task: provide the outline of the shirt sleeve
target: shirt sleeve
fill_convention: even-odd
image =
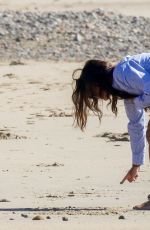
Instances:
[[[124,100],[124,101],[126,113],[129,120],[128,126],[128,130],[130,137],[130,141],[132,152],[132,163],[136,165],[140,165],[144,164],[145,154],[146,141],[145,134],[145,114],[144,109],[138,106],[138,108],[136,105],[134,101],[135,100],[129,99]]]
[[[113,73],[113,87],[122,91],[137,95],[141,95],[145,92],[146,93],[150,93],[150,58],[149,54],[148,57],[143,54],[144,55],[139,55],[131,57],[130,56],[125,58],[119,63],[116,66]],[[149,65],[149,69],[148,67]]]

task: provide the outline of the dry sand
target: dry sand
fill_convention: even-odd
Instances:
[[[128,15],[132,15],[149,17],[150,15],[150,0],[120,0],[68,0],[26,0],[22,1],[18,0],[0,0],[0,9],[3,10],[9,10],[7,9],[14,10],[34,10],[47,11],[52,10],[56,11],[71,10],[75,11],[82,10],[90,10],[98,8],[102,8],[106,10],[109,10],[114,11],[118,13],[122,13]]]
[[[72,127],[73,120],[71,116],[72,110],[71,96],[72,88],[71,84],[72,82],[71,75],[73,70],[78,67],[82,66],[82,63],[59,63],[49,62],[45,63],[33,62],[29,62],[24,65],[11,66],[7,63],[1,63],[0,69],[1,83],[0,118],[1,116],[0,146],[1,152],[0,159],[1,165],[0,182],[1,186],[0,199],[0,229],[9,229],[18,230],[35,229],[48,230],[49,228],[56,229],[107,229],[116,229],[120,230],[131,229],[146,229],[150,226],[149,221],[149,212],[137,211],[132,210],[133,205],[143,202],[149,193],[150,181],[149,177],[150,173],[148,159],[148,155],[146,158],[146,164],[142,168],[138,181],[132,184],[126,183],[120,186],[120,181],[131,165],[131,153],[129,143],[123,135],[126,131],[127,120],[122,103],[119,106],[119,114],[117,119],[111,114],[109,110],[104,109],[104,116],[101,127],[96,117],[90,116],[87,130],[84,134],[79,130]],[[43,216],[44,220],[36,221],[31,220],[37,215]],[[105,132],[113,133],[114,141],[111,134],[105,138],[100,136]],[[126,219],[122,220],[118,219],[120,215],[124,215]],[[67,217],[68,221],[62,221],[62,217]],[[20,215],[27,214],[27,218]],[[52,219],[45,219],[48,215]],[[123,137],[122,141],[118,140]]]

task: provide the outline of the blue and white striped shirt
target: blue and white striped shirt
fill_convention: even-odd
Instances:
[[[144,53],[131,56],[127,56],[116,65],[113,74],[113,87],[119,90],[127,92],[133,94],[140,95],[132,99],[124,99],[125,109],[129,120],[128,127],[128,131],[130,136],[130,140],[132,152],[132,160],[133,164],[140,165],[144,163],[145,149],[146,144],[145,131],[145,125],[144,108],[150,106],[150,53]]]

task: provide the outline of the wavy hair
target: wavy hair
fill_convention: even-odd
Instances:
[[[138,95],[134,95],[121,91],[117,90],[112,87],[113,79],[113,74],[114,66],[110,63],[105,61],[97,60],[88,60],[85,64],[83,68],[84,69],[77,69],[73,72],[72,76],[74,81],[75,81],[75,86],[73,90],[72,99],[74,106],[74,120],[76,123],[76,125],[80,127],[82,131],[83,131],[86,126],[88,114],[89,114],[89,110],[93,111],[98,117],[101,122],[101,119],[103,114],[101,108],[100,110],[99,101],[103,102],[103,98],[101,98],[101,93],[104,92],[107,96],[108,101],[109,99],[108,105],[111,105],[111,109],[114,114],[117,115],[117,103],[118,99],[130,99],[135,97]],[[99,90],[99,97],[98,97],[94,94],[95,88],[96,86]],[[81,71],[80,77],[76,80],[75,76],[78,71]]]

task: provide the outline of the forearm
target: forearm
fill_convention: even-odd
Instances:
[[[127,102],[125,105],[127,115],[129,119],[128,127],[128,131],[130,136],[130,141],[132,153],[132,164],[135,165],[140,165],[144,164],[145,156],[146,139],[145,138],[145,127],[144,122],[145,124],[144,110],[142,109],[138,109],[136,108],[134,103]]]
[[[130,141],[132,153],[132,164],[137,165],[139,165],[144,164],[145,154],[146,141],[145,140],[145,129],[143,125],[144,120],[142,123],[135,124],[131,122],[129,122],[128,126],[128,130],[130,137]]]

